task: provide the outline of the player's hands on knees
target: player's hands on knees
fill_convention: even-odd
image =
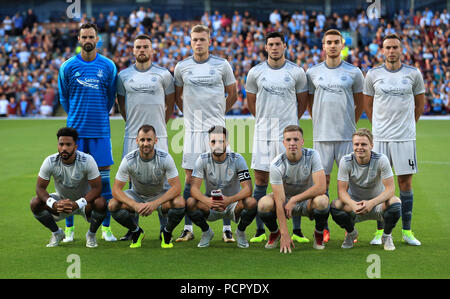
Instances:
[[[360,202],[352,201],[350,205],[352,210],[355,214],[358,214],[358,212],[361,208]]]
[[[294,242],[293,241],[289,235],[290,234],[283,235],[285,234],[281,234],[280,243],[280,253],[292,253],[291,247],[292,245],[292,248],[295,248]]]
[[[368,213],[372,210],[373,206],[372,202],[370,201],[366,201],[364,200],[357,203],[358,207],[358,209],[354,212],[357,214],[361,214],[363,215]]]
[[[139,210],[138,211],[139,215],[144,216],[149,216],[156,208],[153,202],[148,202],[143,204],[142,204]]]

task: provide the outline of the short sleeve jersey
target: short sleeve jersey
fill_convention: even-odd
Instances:
[[[90,191],[89,181],[95,179],[100,176],[98,167],[93,157],[88,154],[78,151],[76,151],[76,157],[74,163],[70,164],[65,164],[58,153],[48,156],[44,161],[39,172],[39,177],[50,182],[52,176],[54,179],[55,191],[60,197],[69,199],[75,201],[85,196]]]
[[[302,148],[302,156],[299,161],[293,163],[289,161],[285,153],[278,155],[271,163],[269,174],[270,183],[273,185],[283,185],[286,197],[291,197],[302,193],[313,186],[312,174],[323,169],[321,162],[319,153],[316,150],[307,148]]]
[[[371,153],[371,158],[369,163],[361,166],[357,161],[353,152],[341,158],[339,166],[338,176],[337,179],[349,183],[349,188],[348,192],[354,201],[358,201],[365,200],[369,200],[379,195],[385,188],[382,181],[393,176],[393,173],[388,159],[385,155],[374,152]]]
[[[313,128],[313,141],[352,141],[352,134],[356,131],[355,110],[353,93],[362,93],[364,77],[360,69],[342,60],[340,65],[334,68],[328,67],[325,62],[315,65],[308,69],[306,73],[308,81],[309,94],[314,94],[312,114]]]
[[[278,141],[282,140],[282,133],[284,128],[289,125],[298,125],[298,111],[297,94],[308,91],[305,71],[299,66],[290,61],[286,60],[285,64],[281,67],[276,69],[271,67],[266,61],[261,63],[250,69],[247,77],[246,86],[246,92],[256,94],[256,116],[255,130],[256,140],[261,140]]]
[[[212,126],[217,125],[225,126],[225,112],[226,108],[225,87],[235,83],[236,82],[233,71],[230,64],[225,59],[210,55],[206,61],[199,63],[192,56],[178,63],[175,68],[174,73],[175,85],[183,88],[183,109],[185,128],[186,132],[207,132]]]
[[[370,69],[367,74],[364,83],[364,89],[363,93],[373,97],[372,129],[375,141],[410,141],[416,139],[415,108],[414,96],[425,92],[423,77],[417,68],[402,64],[402,65],[397,71],[389,71],[384,65]]]
[[[165,119],[165,96],[175,93],[174,85],[174,81],[172,76],[168,70],[153,64],[148,70],[142,71],[138,70],[134,64],[118,74],[117,93],[122,96],[125,96],[126,114],[125,138],[136,138],[138,129],[144,124],[148,124],[154,127],[158,137],[167,137],[167,133]]]
[[[163,194],[167,191],[164,186],[164,181],[174,178],[178,176],[178,171],[173,159],[170,154],[155,147],[155,153],[152,159],[148,160],[143,160],[139,153],[139,149],[132,151],[123,158],[115,178],[122,182],[127,182],[130,180],[132,184],[132,190],[143,196],[151,197]]]
[[[222,162],[218,162],[214,160],[210,151],[202,154],[197,158],[194,170],[192,176],[205,180],[206,193],[209,197],[212,190],[221,189],[224,196],[231,196],[236,194],[241,190],[240,182],[251,179],[245,159],[240,154],[232,152],[227,152],[225,160]]]

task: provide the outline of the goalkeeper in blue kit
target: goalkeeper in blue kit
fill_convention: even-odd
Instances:
[[[68,115],[67,120],[67,126],[74,128],[78,131],[80,137],[77,142],[78,150],[90,154],[97,163],[101,175],[102,187],[102,195],[108,202],[112,197],[110,182],[110,167],[113,163],[110,131],[109,112],[115,104],[117,71],[114,62],[96,51],[96,45],[99,39],[97,25],[87,23],[80,26],[78,40],[81,46],[81,52],[64,62],[61,66],[59,71],[58,82],[60,98],[60,103]],[[110,228],[110,216],[109,211],[102,225],[102,238],[108,241],[117,241]],[[73,241],[74,233],[73,217],[68,217],[66,221],[66,237],[63,242]]]

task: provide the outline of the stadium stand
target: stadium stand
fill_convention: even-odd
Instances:
[[[134,9],[101,12],[89,18],[84,14],[77,20],[66,20],[63,15],[59,18],[53,17],[49,20],[43,20],[30,9],[1,17],[0,22],[0,96],[5,95],[10,104],[8,111],[16,116],[28,116],[41,115],[42,111],[47,115],[59,114],[57,77],[59,66],[68,58],[80,51],[77,42],[77,29],[80,23],[93,22],[99,26],[101,38],[98,47],[101,53],[114,60],[119,71],[133,63],[132,50],[132,41],[137,34],[145,33],[153,37],[154,63],[167,68],[172,73],[177,62],[191,55],[189,32],[192,23],[203,23],[212,29],[212,54],[228,59],[233,68],[238,85],[238,100],[229,113],[233,115],[249,114],[246,102],[245,84],[246,74],[251,67],[267,58],[264,48],[264,36],[266,32],[277,30],[285,32],[287,45],[286,57],[306,69],[322,60],[321,41],[322,33],[331,28],[338,28],[346,38],[346,47],[342,54],[345,60],[361,68],[364,73],[382,61],[381,42],[384,35],[393,32],[400,34],[403,40],[405,63],[417,67],[422,71],[426,86],[426,101],[424,115],[445,114],[450,112],[449,24],[450,14],[444,9],[433,11],[429,7],[411,13],[399,10],[383,18],[368,17],[365,10],[361,9],[354,13],[331,13],[327,16],[321,10],[272,10],[263,17],[252,15],[252,10],[235,10],[231,13],[212,10],[188,21],[179,19],[179,13],[174,13],[177,19],[171,15],[170,10],[160,13],[145,5]],[[175,110],[174,115],[181,114]],[[44,102],[46,107],[41,109]]]

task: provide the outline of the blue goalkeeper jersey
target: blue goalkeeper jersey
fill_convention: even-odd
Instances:
[[[116,91],[117,70],[113,61],[98,53],[96,57],[93,61],[87,62],[83,60],[80,54],[69,59],[61,65],[59,72],[58,81],[60,100],[62,106],[68,115],[67,120],[67,126],[77,129],[80,138],[110,138],[110,131],[109,112],[115,103]]]

